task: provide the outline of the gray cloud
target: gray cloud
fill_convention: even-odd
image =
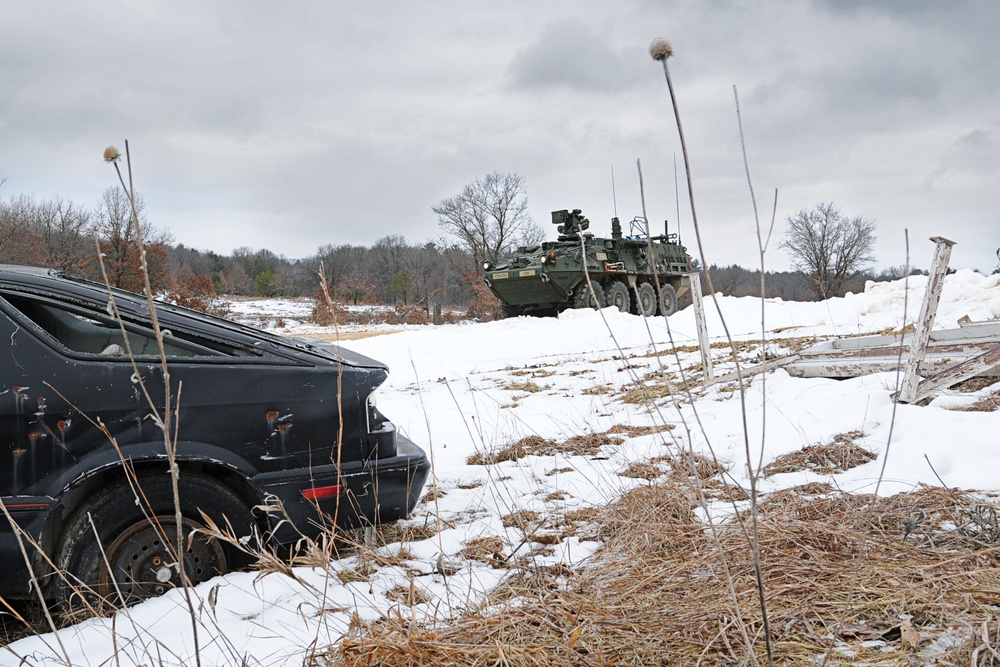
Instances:
[[[612,213],[610,165],[615,164],[619,213],[624,217],[640,212],[634,160],[642,157],[650,217],[675,219],[672,157],[680,151],[662,72],[646,51],[658,35],[672,40],[676,52],[670,63],[688,139],[709,262],[753,264],[744,251],[755,246],[733,108],[732,84],[739,87],[754,179],[760,196],[779,188],[779,218],[820,201],[832,201],[849,213],[879,219],[885,264],[900,264],[893,242],[905,224],[915,233],[940,234],[943,220],[963,234],[953,260],[960,265],[990,267],[996,260],[977,251],[991,245],[999,194],[987,158],[996,149],[999,63],[993,52],[1000,5],[974,1],[940,8],[922,2],[920,11],[839,3],[555,0],[541,4],[524,0],[486,5],[449,0],[431,5],[394,0],[375,6],[306,0],[293,8],[259,0],[146,4],[81,0],[6,6],[0,36],[0,178],[7,176],[0,197],[25,192],[94,205],[113,177],[99,157],[105,146],[129,138],[149,216],[186,245],[225,252],[245,244],[301,258],[325,243],[370,243],[390,233],[421,241],[439,234],[430,207],[474,178],[496,169],[522,172],[528,180],[532,215],[544,224],[553,209],[581,207],[600,230]],[[956,141],[976,130],[988,133],[976,146]],[[682,205],[681,223],[688,238],[690,221]]]
[[[564,20],[548,24],[535,42],[519,50],[511,61],[509,69],[510,83],[515,88],[530,88],[541,89],[564,88],[593,92],[611,92],[630,87],[640,78],[639,72],[627,62],[623,54],[611,48],[594,27],[579,20]]]

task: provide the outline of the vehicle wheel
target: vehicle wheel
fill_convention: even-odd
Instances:
[[[588,308],[599,309],[605,306],[605,298],[603,289],[600,284],[595,281],[590,281],[590,288],[587,287],[587,283],[584,281],[577,286],[574,301],[574,308]]]
[[[655,317],[657,310],[657,297],[655,289],[650,283],[641,283],[637,289],[637,302],[638,314],[645,317]]]
[[[677,297],[676,292],[670,284],[662,284],[660,290],[660,311],[661,315],[668,316],[674,314],[677,309]]]
[[[608,306],[613,306],[623,313],[630,313],[631,303],[628,289],[624,283],[620,281],[613,281],[606,293],[606,301]]]
[[[500,310],[502,319],[506,319],[512,317],[516,317],[521,315],[522,311],[519,307],[506,304],[507,303],[501,303]]]
[[[56,565],[65,574],[56,581],[56,600],[65,609],[79,607],[85,600],[92,605],[103,602],[133,604],[180,585],[181,579],[170,551],[177,535],[171,479],[166,473],[139,479],[142,491],[149,505],[141,507],[127,481],[118,483],[88,499],[69,520],[57,554]],[[178,480],[186,547],[184,562],[188,578],[196,584],[246,564],[249,559],[238,550],[203,534],[190,532],[205,527],[199,508],[220,527],[230,526],[238,537],[252,534],[253,520],[249,509],[236,494],[209,478],[196,475],[184,475]]]

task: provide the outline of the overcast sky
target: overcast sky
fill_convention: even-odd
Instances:
[[[649,218],[675,227],[674,154],[681,172],[681,239],[694,246],[679,145],[662,68],[647,55],[651,39],[665,36],[675,48],[669,63],[687,138],[705,257],[708,263],[758,265],[753,212],[742,161],[733,92],[738,87],[752,175],[764,224],[768,222],[777,188],[777,221],[767,258],[768,268],[787,269],[790,258],[778,246],[788,214],[831,200],[846,214],[878,221],[878,266],[899,265],[905,261],[904,228],[909,230],[912,263],[926,268],[934,250],[927,237],[941,235],[956,241],[951,265],[992,270],[1000,237],[1000,6],[995,0],[798,1],[530,0],[511,2],[330,2],[53,0],[5,3],[0,24],[0,179],[0,195],[59,196],[90,208],[116,179],[101,157],[105,146],[130,141],[137,189],[144,195],[150,220],[187,246],[227,253],[238,247],[267,248],[291,258],[306,257],[326,243],[370,244],[392,233],[420,243],[440,236],[432,206],[492,170],[520,172],[527,180],[531,215],[550,232],[550,210],[581,208],[597,233],[607,233],[614,208],[610,175],[614,166],[618,214],[624,221],[641,212],[635,160],[642,159]]]

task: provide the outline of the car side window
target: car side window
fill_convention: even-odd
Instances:
[[[8,303],[62,347],[70,352],[111,357],[125,356],[129,348],[136,357],[159,355],[159,349],[152,330],[146,326],[130,322],[125,323],[127,341],[117,320],[106,313],[75,304],[66,303],[42,296],[8,292],[2,294]],[[168,330],[164,330],[164,350],[168,358],[177,358],[230,356],[226,351],[210,347],[188,337],[175,336]]]

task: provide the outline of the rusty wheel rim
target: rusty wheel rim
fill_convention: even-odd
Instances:
[[[118,600],[119,593],[127,604],[163,594],[170,589],[181,585],[181,578],[172,553],[172,545],[176,535],[175,517],[159,516],[150,521],[144,520],[127,528],[105,550],[106,561],[100,569],[97,585],[97,593],[106,600]],[[222,546],[218,541],[191,531],[203,527],[199,523],[183,518],[186,548],[184,556],[185,568],[189,579],[195,585],[226,571],[226,559]]]

